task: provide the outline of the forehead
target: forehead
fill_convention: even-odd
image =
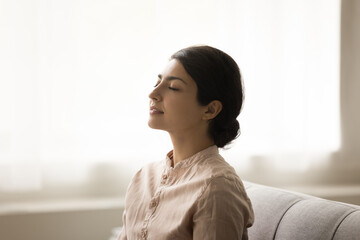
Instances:
[[[182,79],[186,82],[194,82],[194,81],[191,77],[186,71],[182,64],[177,60],[175,59],[171,59],[173,60],[170,60],[162,72],[162,74],[161,74],[163,78],[166,78],[170,76],[173,77],[177,77]]]

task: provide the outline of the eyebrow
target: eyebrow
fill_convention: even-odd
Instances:
[[[182,78],[174,76],[167,76],[165,79],[165,80],[170,81],[175,80],[179,80],[186,84],[187,84]],[[163,77],[162,74],[158,74],[158,78],[162,80]]]

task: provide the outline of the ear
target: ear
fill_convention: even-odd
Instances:
[[[209,120],[213,119],[221,112],[222,108],[222,104],[221,102],[217,100],[214,100],[208,104],[205,108],[205,111],[202,118],[204,120]]]

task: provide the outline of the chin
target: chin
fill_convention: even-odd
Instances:
[[[148,122],[148,126],[153,129],[163,130],[163,128],[159,125],[161,124],[157,124],[150,120]]]

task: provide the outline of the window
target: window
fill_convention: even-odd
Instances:
[[[317,158],[331,153],[339,148],[339,39],[340,5],[339,0],[323,1],[269,1],[265,0],[247,1],[167,1],[163,0],[49,1],[4,0],[1,4],[0,82],[0,192],[40,190],[55,185],[88,186],[94,179],[93,169],[100,165],[109,171],[113,169],[111,164],[118,166],[119,172],[113,174],[126,176],[145,163],[163,158],[171,146],[166,134],[148,129],[148,94],[170,55],[180,48],[195,44],[207,44],[221,49],[233,56],[238,63],[242,72],[246,90],[245,106],[239,118],[243,134],[224,155],[234,164],[247,167],[254,158],[268,158],[286,168],[291,167],[300,168]],[[283,156],[299,156],[284,166]]]

